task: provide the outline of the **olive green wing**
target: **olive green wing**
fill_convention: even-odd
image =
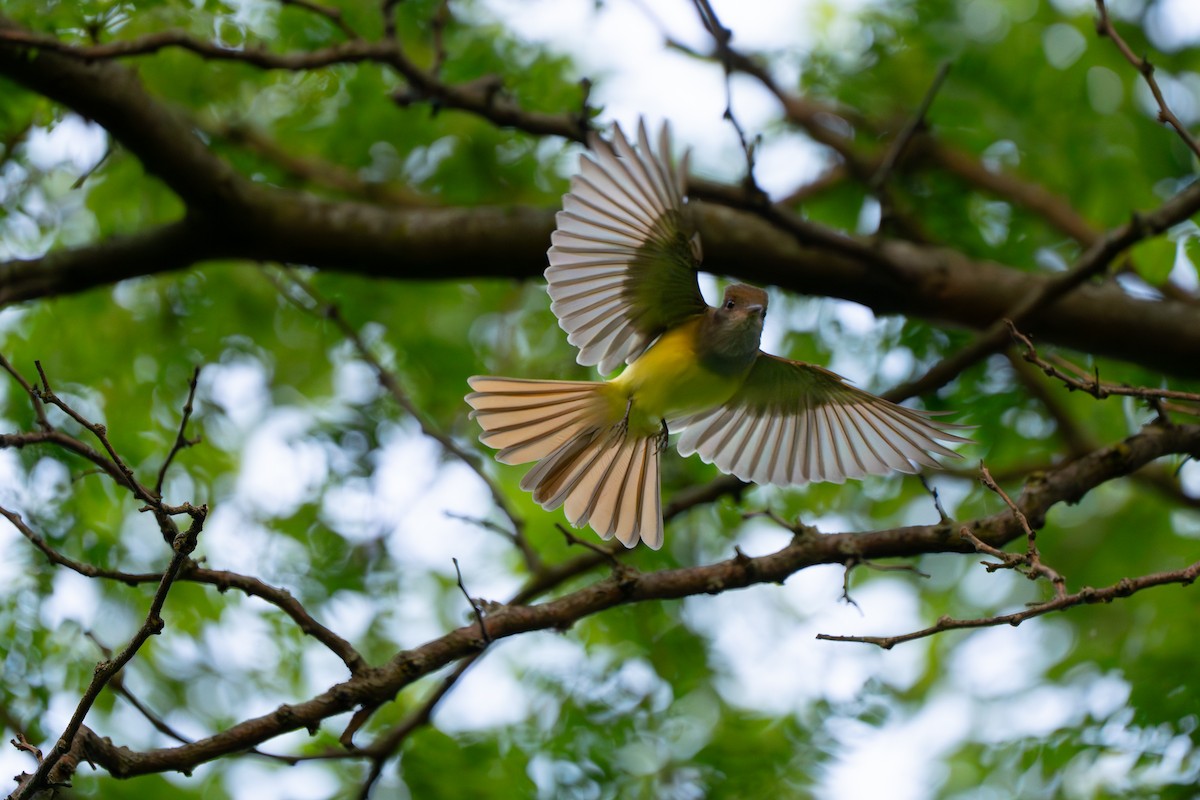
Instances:
[[[593,134],[589,141],[592,152],[585,156],[558,213],[545,273],[554,312],[572,344],[581,349],[576,360],[583,365],[597,364],[603,374],[637,358],[656,337],[706,309],[698,284],[699,240],[689,224],[684,203],[687,156],[677,170],[671,163],[669,127],[664,123],[659,139],[659,153],[652,152],[644,121],[639,123],[637,150],[616,125],[611,145]]]
[[[966,426],[937,422],[930,413],[906,408],[846,384],[840,376],[821,367],[760,353],[743,386],[725,405],[678,422],[685,427],[677,445],[681,455],[699,454],[704,461],[749,482],[789,485],[823,481],[841,483],[846,479],[895,471],[913,473],[923,466],[938,467],[933,455],[958,456],[939,442],[967,442],[971,440],[949,432]]]

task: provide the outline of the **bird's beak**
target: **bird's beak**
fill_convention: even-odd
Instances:
[[[759,304],[753,304],[746,307],[749,313],[759,315],[763,312],[764,306]]]

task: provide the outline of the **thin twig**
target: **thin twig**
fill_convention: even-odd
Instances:
[[[395,14],[395,7],[400,4],[403,0],[382,0],[381,7],[381,11],[384,27],[384,38],[392,42],[396,41],[396,36],[397,32]]]
[[[1050,581],[1058,598],[1066,594],[1064,576],[1043,563],[1036,541],[1036,532],[1031,526],[1026,516],[1018,506],[992,477],[986,466],[980,463],[980,479],[984,486],[1001,498],[1008,507],[1026,535],[1027,549],[1020,561],[1029,570],[1025,573],[1031,580],[1042,576]],[[981,544],[965,526],[962,530],[964,536],[974,539],[975,545]],[[1010,564],[1013,568],[1017,568],[1017,564]]]
[[[620,606],[712,594],[757,584],[779,583],[803,569],[817,564],[844,563],[848,551],[873,559],[914,556],[931,552],[963,552],[970,547],[941,524],[923,526],[905,526],[884,531],[855,532],[798,538],[774,553],[753,557],[737,557],[709,565],[611,576],[538,604],[507,604],[487,612],[488,632],[494,641],[524,635],[535,630],[562,630],[603,611]],[[325,719],[373,703],[386,702],[419,679],[479,651],[479,628],[474,622],[401,652],[366,674],[341,681],[313,697],[255,717],[244,719],[192,744],[139,752],[96,738],[88,740],[90,758],[102,768],[124,776],[194,768],[197,763],[248,749],[288,731],[316,728]],[[1073,500],[1100,485],[1118,479],[1167,454],[1195,451],[1200,445],[1200,425],[1166,426],[1150,426],[1122,441],[1046,471],[1027,485],[1021,508],[1031,520],[1042,519],[1051,507]],[[990,545],[999,546],[1022,534],[1007,508],[1004,512],[968,522],[969,528]]]
[[[71,749],[75,738],[91,708],[102,690],[135,655],[149,638],[160,633],[164,626],[161,611],[176,577],[194,549],[207,514],[207,508],[202,506],[196,512],[188,529],[176,536],[173,544],[174,552],[169,564],[162,574],[159,585],[143,623],[126,646],[115,658],[102,661],[97,664],[90,682],[65,729],[51,750],[37,768],[36,772],[13,793],[13,800],[30,800],[46,788],[62,781],[54,772],[54,768]]]
[[[585,141],[588,131],[586,106],[582,113],[551,114],[526,110],[507,97],[501,97],[502,80],[496,75],[454,84],[443,82],[411,60],[400,46],[389,10],[398,0],[390,0],[384,4],[386,25],[382,41],[354,39],[309,51],[278,52],[261,45],[233,48],[198,38],[179,30],[161,31],[129,39],[93,45],[74,45],[51,36],[18,29],[0,28],[0,41],[51,51],[86,61],[148,56],[170,48],[182,49],[208,60],[234,61],[261,69],[298,71],[321,69],[338,65],[374,62],[395,71],[408,86],[392,94],[395,103],[405,106],[422,101],[435,104],[437,108],[457,109],[474,114],[501,127],[513,127],[535,135],[554,135],[580,142]]]
[[[940,388],[970,366],[1003,348],[1009,340],[1010,325],[1019,325],[1108,268],[1117,254],[1150,235],[1159,233],[1167,221],[1160,210],[1152,215],[1135,215],[1131,221],[1104,234],[1078,258],[1072,268],[1047,278],[1036,292],[1031,292],[1017,302],[967,345],[936,364],[919,378],[895,387],[882,396],[894,402]]]
[[[743,153],[746,165],[746,173],[741,184],[748,195],[764,205],[768,203],[767,194],[759,186],[755,177],[755,152],[758,140],[750,141],[733,110],[732,77],[735,71],[733,60],[733,52],[728,45],[733,35],[731,30],[723,26],[708,0],[692,0],[702,24],[713,40],[715,53],[724,70],[725,100],[724,119],[730,122],[736,133]]]
[[[277,607],[291,618],[303,633],[313,637],[341,659],[351,674],[357,675],[365,672],[369,666],[366,661],[350,643],[316,620],[293,595],[285,589],[270,585],[256,578],[227,571],[210,569],[188,562],[174,580],[210,585],[222,593],[232,588],[250,597],[255,597]],[[21,515],[0,506],[0,515],[7,519],[15,528],[54,564],[65,567],[85,577],[109,580],[131,586],[141,585],[162,580],[159,573],[131,573],[103,568],[69,558],[54,548],[25,522]]]
[[[1096,24],[1097,33],[1101,36],[1110,38],[1125,59],[1141,74],[1159,107],[1158,120],[1162,123],[1170,125],[1194,154],[1200,158],[1200,144],[1169,107],[1154,75],[1155,67],[1147,58],[1137,56],[1116,30],[1111,20],[1104,0],[1095,0],[1098,13]]]
[[[451,673],[444,678],[435,690],[428,695],[418,708],[413,711],[401,723],[374,742],[370,746],[358,751],[372,758],[372,766],[359,794],[360,800],[367,800],[386,763],[413,732],[430,721],[433,711],[469,669],[485,655],[482,651],[462,659]]]
[[[362,37],[345,21],[341,8],[320,5],[310,0],[279,0],[282,6],[292,6],[303,9],[325,18],[337,27],[348,39],[358,39]]]
[[[858,556],[849,556],[844,563],[842,600],[853,606],[861,612],[862,610],[858,603],[851,598],[849,591],[850,577],[854,569],[860,566],[880,572],[908,572],[925,579],[932,577],[912,564],[905,563],[897,564],[884,564]]]
[[[303,633],[312,637],[327,648],[343,662],[352,675],[363,675],[369,671],[370,665],[351,643],[315,619],[302,603],[286,589],[270,585],[257,578],[228,571],[211,569],[189,563],[178,579],[213,586],[221,593],[231,588],[248,596],[255,597],[275,606],[287,615]]]
[[[531,573],[536,574],[542,567],[540,556],[524,536],[524,521],[513,509],[510,500],[486,471],[480,458],[467,450],[431,423],[411,399],[394,373],[386,368],[362,338],[358,332],[345,318],[337,305],[327,300],[307,281],[302,280],[294,271],[284,269],[282,273],[293,287],[303,293],[310,303],[303,303],[283,286],[271,273],[264,272],[264,276],[275,285],[284,297],[306,312],[331,321],[355,349],[359,356],[374,372],[378,381],[398,405],[416,421],[423,434],[438,443],[443,450],[463,463],[475,473],[488,489],[495,505],[507,518],[512,527],[508,536],[517,546]]]
[[[877,192],[884,188],[890,179],[895,168],[916,135],[926,127],[926,119],[935,97],[943,84],[951,68],[951,62],[945,60],[939,67],[917,110],[891,144],[879,166],[869,182],[870,187]]]
[[[110,141],[110,144],[100,158],[76,179],[71,185],[71,190],[77,190],[83,187],[87,180],[101,168],[109,159],[117,146],[116,142]]]
[[[433,55],[429,70],[429,74],[434,77],[440,77],[442,68],[446,61],[447,55],[444,38],[445,30],[452,18],[449,0],[441,0],[430,21]]]
[[[938,490],[930,485],[923,474],[919,474],[918,477],[922,486],[931,496],[936,510],[942,523],[948,523],[952,521],[946,512],[941,503]]]
[[[572,546],[577,545],[589,549],[614,566],[618,566],[621,563],[617,561],[615,552],[588,540],[576,536],[560,523],[555,523],[555,527],[562,533],[568,544]]]
[[[199,444],[200,438],[188,439],[185,434],[187,424],[193,412],[193,405],[201,367],[196,365],[189,383],[189,390],[187,398],[182,410],[180,423],[174,443],[158,472],[154,490],[156,495],[161,498],[163,486],[167,472],[174,458],[182,449]]]
[[[106,426],[99,423],[93,423],[56,395],[50,385],[45,371],[40,361],[35,360],[34,364],[41,380],[41,386],[35,388],[41,401],[45,404],[51,405],[59,409],[94,436],[100,443],[124,484],[139,500],[155,508],[162,508],[161,499],[157,497],[148,489],[140,484],[132,470],[119,455],[109,439]]]
[[[0,507],[0,515],[7,519],[19,532],[53,564],[67,568],[85,577],[113,580],[130,586],[134,586],[161,579],[161,573],[129,573],[101,568],[91,564],[74,560],[60,553],[26,523],[21,515],[4,507]]]
[[[27,381],[24,376],[0,353],[0,367],[10,374],[18,383],[29,397],[39,428],[44,431],[51,431],[53,427],[47,418],[44,404],[37,389]]]
[[[137,698],[124,683],[124,672],[115,675],[109,683],[109,688],[128,702],[159,732],[181,743],[190,743],[192,740],[184,736],[169,725]],[[111,659],[113,655],[112,649],[106,645],[91,631],[85,631],[84,635],[98,647],[105,659]]]
[[[1074,594],[1064,595],[1015,613],[974,619],[939,618],[936,624],[920,630],[896,636],[858,636],[818,634],[817,639],[829,641],[869,643],[888,651],[899,644],[935,635],[950,630],[989,627],[1004,625],[1016,626],[1029,619],[1084,604],[1105,603],[1129,596],[1148,588],[1171,584],[1191,585],[1200,575],[1200,562],[1196,562],[1180,570],[1162,572],[1131,579],[1125,578],[1110,586],[1101,589],[1085,588]]]
[[[467,600],[473,611],[478,625],[483,644],[481,649],[490,644],[492,640],[483,617],[483,610],[481,606],[475,599],[471,597],[465,586],[459,564],[457,558],[451,558],[455,569],[458,587]]]
[[[1079,367],[1059,357],[1055,357],[1064,367],[1073,371],[1075,375],[1068,374],[1057,366],[1040,357],[1031,339],[1019,331],[1010,319],[1006,321],[1010,336],[1024,348],[1022,356],[1024,360],[1040,368],[1047,376],[1062,381],[1070,391],[1083,391],[1097,399],[1104,399],[1110,396],[1126,396],[1147,399],[1169,399],[1200,403],[1200,394],[1176,390],[1122,385],[1099,381],[1097,373],[1089,375]]]

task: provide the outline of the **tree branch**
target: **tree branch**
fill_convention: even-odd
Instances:
[[[1186,587],[1200,577],[1200,560],[1182,569],[1156,573],[1132,579],[1124,578],[1112,585],[1097,590],[1088,586],[1073,594],[1060,594],[1053,599],[1027,608],[1019,612],[975,619],[956,619],[943,616],[932,626],[905,634],[893,636],[854,636],[818,634],[816,638],[820,640],[843,642],[856,642],[873,644],[887,651],[899,644],[951,630],[967,629],[1005,625],[1017,626],[1029,619],[1084,604],[1109,603],[1117,599],[1128,597],[1147,588],[1178,583]]]
[[[1200,393],[1166,389],[1121,385],[1099,381],[1098,374],[1088,375],[1081,369],[1071,364],[1073,375],[1040,357],[1032,341],[1018,330],[1017,326],[1006,319],[1011,337],[1025,348],[1021,358],[1040,369],[1046,375],[1060,381],[1071,391],[1082,391],[1098,399],[1104,399],[1110,396],[1126,396],[1144,399],[1163,399],[1178,400],[1193,403],[1200,403]]]
[[[1195,156],[1200,157],[1200,144],[1169,107],[1154,75],[1155,68],[1147,59],[1136,55],[1116,30],[1109,16],[1105,0],[1095,0],[1098,13],[1096,24],[1098,34],[1111,39],[1124,58],[1141,74],[1152,94],[1159,108],[1158,121],[1171,126]]]
[[[29,800],[46,788],[66,782],[74,771],[77,761],[63,763],[64,757],[75,750],[75,739],[89,711],[103,689],[136,654],[149,637],[161,633],[164,623],[160,615],[168,593],[180,570],[194,549],[207,513],[206,507],[199,507],[194,513],[190,527],[176,536],[173,545],[174,553],[168,566],[164,571],[143,623],[123,650],[114,658],[104,660],[97,664],[91,681],[62,734],[33,774],[20,781],[12,800]],[[58,769],[61,761],[64,769]]]
[[[0,72],[99,122],[183,198],[190,212],[184,220],[122,239],[0,265],[0,304],[80,291],[136,276],[179,269],[219,257],[296,263],[397,279],[446,279],[538,276],[545,267],[544,250],[554,224],[551,210],[522,208],[400,209],[324,200],[297,192],[252,184],[205,148],[181,114],[168,110],[147,94],[130,71],[115,63],[95,62],[0,39]],[[744,214],[697,204],[709,270],[804,293],[839,297],[866,304],[878,313],[899,313],[976,329],[1000,319],[1030,297],[1050,297],[1057,279],[967,258],[952,251],[895,241],[868,244],[778,210],[767,217],[786,234]],[[1188,303],[1131,299],[1117,287],[1082,286],[1066,298],[1030,314],[1023,327],[1042,339],[1184,375],[1200,375],[1200,328],[1191,323],[1195,311]],[[1193,185],[1141,220],[1114,234],[1117,241],[1097,244],[1100,265],[1119,247],[1162,229],[1200,209],[1200,186]],[[724,202],[750,203],[732,192],[709,192]],[[579,132],[559,127],[556,133],[578,138]],[[0,21],[0,30],[14,30],[13,24]]]
[[[564,630],[583,618],[620,605],[717,593],[761,583],[778,583],[810,565],[845,562],[848,558],[873,560],[912,556],[929,552],[969,552],[975,548],[955,532],[964,525],[979,540],[996,548],[1024,534],[1010,510],[965,523],[906,527],[872,532],[799,536],[776,553],[753,558],[742,555],[716,564],[646,573],[623,571],[561,597],[536,605],[507,605],[491,608],[485,617],[489,635],[494,641],[535,630]],[[386,665],[361,676],[353,677],[302,703],[282,706],[272,713],[244,721],[214,735],[185,745],[139,752],[110,745],[91,756],[117,778],[171,770],[189,770],[206,761],[253,746],[287,731],[317,727],[324,719],[360,706],[385,702],[419,678],[479,651],[479,625],[473,622],[425,644],[397,654]],[[1016,503],[1032,527],[1041,527],[1050,508],[1061,502],[1074,502],[1099,484],[1128,474],[1159,457],[1173,453],[1200,454],[1200,426],[1151,426],[1119,443],[1101,449],[1030,480]]]

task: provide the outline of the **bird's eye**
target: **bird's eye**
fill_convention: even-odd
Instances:
[[[725,307],[727,310],[731,310],[735,308],[735,302],[732,300],[730,300],[725,303]]]

